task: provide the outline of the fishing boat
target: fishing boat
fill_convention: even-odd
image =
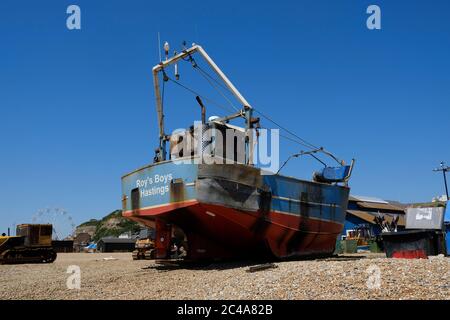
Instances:
[[[260,118],[253,117],[255,110],[237,89],[201,46],[194,44],[169,57],[167,42],[164,47],[167,56],[152,69],[159,129],[159,145],[152,163],[122,176],[122,194],[123,216],[155,229],[155,259],[168,259],[174,256],[174,245],[184,248],[184,259],[194,260],[260,257],[282,259],[309,256],[324,256],[333,254],[337,240],[343,229],[349,194],[348,182],[353,168],[353,159],[349,166],[321,147],[292,155],[288,160],[305,155],[310,155],[325,165],[309,181],[282,175],[278,172],[268,173],[254,162],[254,149],[258,142],[258,133],[260,129]],[[201,96],[192,90],[201,108],[201,122],[183,131],[171,134],[166,134],[161,82],[173,81],[178,84],[178,63],[185,61],[198,69],[199,65],[195,59],[199,54],[214,72],[216,78],[237,100],[241,107],[237,112],[223,117],[206,117],[206,111]],[[319,153],[338,161],[338,166],[329,166],[319,159]],[[217,137],[229,131],[233,135],[232,144]],[[175,79],[169,78],[167,69],[172,65],[175,69]],[[230,122],[243,119],[244,125],[240,127]],[[208,135],[202,135],[207,131],[213,132]],[[167,153],[167,143],[171,147]]]

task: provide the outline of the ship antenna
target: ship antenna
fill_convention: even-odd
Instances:
[[[162,62],[161,51],[161,44],[160,37],[160,33],[159,30],[157,34],[158,36],[158,49],[159,57],[159,61]]]

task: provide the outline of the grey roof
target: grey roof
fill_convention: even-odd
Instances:
[[[387,204],[390,203],[382,199],[374,197],[364,196],[355,195],[351,194],[349,198],[350,201],[356,201],[369,202],[376,203]]]

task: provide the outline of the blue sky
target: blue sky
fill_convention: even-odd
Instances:
[[[157,142],[156,118],[150,69],[158,61],[157,32],[177,50],[183,40],[201,44],[254,106],[314,144],[324,146],[346,160],[358,159],[350,185],[354,194],[374,196],[406,202],[427,201],[443,192],[442,176],[430,171],[443,160],[450,162],[449,138],[450,102],[450,27],[448,23],[449,1],[324,1],[234,1],[118,1],[83,0],[61,1],[20,1],[2,0],[0,4],[0,153],[0,231],[16,223],[28,222],[39,209],[53,207],[65,208],[77,223],[102,216],[121,207],[120,176],[151,161]],[[193,96],[168,85],[166,106],[168,129],[187,126],[199,116],[199,109]],[[283,170],[285,174],[309,178],[316,164],[309,159],[294,160]],[[366,29],[366,8],[371,4],[379,4],[382,14],[382,30]],[[66,25],[66,7],[75,3],[81,7],[81,30],[67,30]],[[207,88],[198,80],[194,80],[187,65],[180,65],[182,80],[202,90]],[[294,144],[282,142],[281,159],[302,148]],[[221,113],[208,106],[208,115]]]

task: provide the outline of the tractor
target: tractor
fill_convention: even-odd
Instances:
[[[36,263],[51,263],[56,260],[57,255],[52,246],[52,238],[53,228],[51,224],[21,224],[17,226],[16,232],[16,236],[8,236],[4,235],[0,236],[0,264]]]
[[[139,239],[137,240],[135,245],[135,249],[132,253],[132,256],[133,260],[137,260],[144,259],[146,260],[155,259],[155,248],[154,241],[149,238],[145,238],[143,239]]]

